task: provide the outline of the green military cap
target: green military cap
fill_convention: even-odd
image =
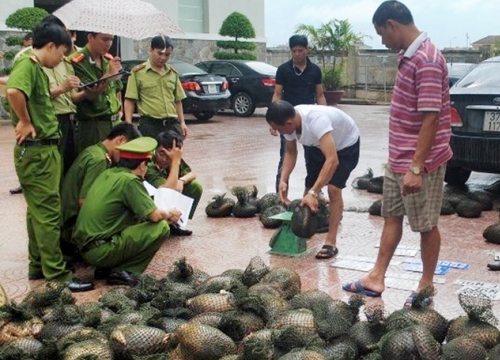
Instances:
[[[144,159],[144,160],[152,158],[152,152],[157,146],[157,142],[154,138],[148,137],[139,137],[124,144],[117,147],[116,149],[119,150],[119,154],[120,158],[125,159]]]

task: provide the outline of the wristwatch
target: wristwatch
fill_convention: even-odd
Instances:
[[[314,196],[312,197],[318,198],[319,194],[312,189],[311,188],[308,192],[308,194]]]
[[[416,166],[410,166],[409,169],[409,171],[413,173],[415,175],[421,175],[422,172],[421,171],[420,167]]]

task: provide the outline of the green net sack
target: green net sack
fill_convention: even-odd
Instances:
[[[300,206],[293,209],[293,213],[290,224],[291,229],[294,234],[299,237],[304,238],[309,238],[313,236],[317,231],[319,223],[318,215],[312,212],[312,210],[306,205]]]
[[[139,356],[150,355],[165,352],[168,348],[171,336],[160,329],[143,325],[138,325],[124,324],[116,327],[112,332],[110,336],[110,343],[113,350],[119,359],[132,359],[132,355]]]
[[[270,329],[263,329],[258,331],[257,331],[250,334],[244,338],[240,345],[240,352],[242,355],[242,359],[249,360],[269,360],[273,359],[275,351],[274,348],[274,343],[279,333],[277,331]]]
[[[282,224],[282,220],[276,219],[272,219],[271,217],[286,211],[286,209],[283,205],[277,204],[279,205],[275,205],[268,207],[261,212],[260,220],[265,228],[275,229],[281,226]]]
[[[258,210],[261,214],[263,212],[268,208],[277,205],[280,203],[279,196],[277,193],[268,193],[261,197],[258,201],[257,206]]]
[[[324,350],[323,349],[324,354],[327,359],[350,360],[354,360],[359,358],[359,353],[357,345],[354,339],[347,335],[342,335],[332,340],[326,344]]]
[[[233,208],[233,212],[232,213],[234,217],[241,218],[247,218],[255,216],[257,212],[257,207],[255,203],[249,200],[249,196],[248,192],[245,188],[241,187],[235,187],[231,190],[233,195],[237,198],[237,201]]]
[[[230,337],[233,341],[238,342],[242,340],[246,336],[249,334],[262,329],[265,325],[264,321],[259,316],[252,312],[236,311],[231,311],[223,314],[220,322],[218,328],[220,330]]]
[[[301,291],[301,282],[300,277],[297,272],[289,268],[284,267],[280,267],[273,269],[262,278],[261,283],[266,284],[271,284],[275,286],[280,289],[286,299],[290,299]]]
[[[202,294],[189,299],[186,302],[186,307],[191,310],[196,314],[208,312],[224,312],[234,310],[235,308],[234,296],[228,292],[222,292],[218,294]]]
[[[93,357],[100,360],[111,360],[115,359],[113,351],[110,346],[106,340],[98,339],[91,339],[80,342],[75,343],[67,348],[62,354],[64,355],[64,359],[90,359]]]
[[[269,268],[260,257],[256,256],[251,259],[250,262],[244,271],[242,276],[242,280],[243,284],[249,287],[256,284],[260,282],[261,280],[270,270]]]
[[[369,182],[369,180],[373,178],[373,170],[369,167],[366,172],[361,176],[357,177],[352,181],[351,185],[352,187],[357,189],[366,190],[368,186]]]
[[[213,197],[211,202],[205,207],[205,212],[208,217],[213,217],[217,218],[231,216],[235,203],[234,199],[227,198],[225,197],[226,193],[221,195],[218,195]]]
[[[484,360],[488,359],[487,353],[484,347],[476,340],[472,338],[466,336],[462,336],[456,338],[445,344],[442,348],[442,356],[441,360]],[[492,359],[497,359],[495,358],[489,358]]]

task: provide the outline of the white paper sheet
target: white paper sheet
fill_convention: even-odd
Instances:
[[[150,196],[152,197],[156,194],[157,188],[156,188],[148,182],[147,181],[143,181],[143,184],[147,191]]]
[[[178,222],[179,227],[184,228],[186,227],[189,219],[189,214],[191,210],[193,203],[193,199],[179,192],[172,189],[166,188],[159,188],[155,190],[154,198],[154,202],[159,209],[168,210],[174,208],[178,209],[182,214]]]

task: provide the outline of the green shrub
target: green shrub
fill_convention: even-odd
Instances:
[[[322,82],[325,90],[332,90],[339,89],[342,85],[342,66],[338,65],[334,68],[326,68],[323,72]]]
[[[18,51],[14,51],[10,50],[4,53],[4,59],[9,60],[13,60],[17,52]]]
[[[17,10],[8,16],[5,22],[6,26],[10,28],[20,29],[28,31],[32,31],[35,26],[46,16],[49,14],[46,10],[40,8],[32,7],[26,7]]]
[[[22,45],[23,41],[23,38],[19,36],[8,36],[5,40],[6,45],[11,46],[18,46]]]
[[[256,49],[256,45],[254,42],[240,41],[225,41],[221,40],[216,42],[216,45],[221,48],[226,49],[232,49],[245,50],[252,51]]]

